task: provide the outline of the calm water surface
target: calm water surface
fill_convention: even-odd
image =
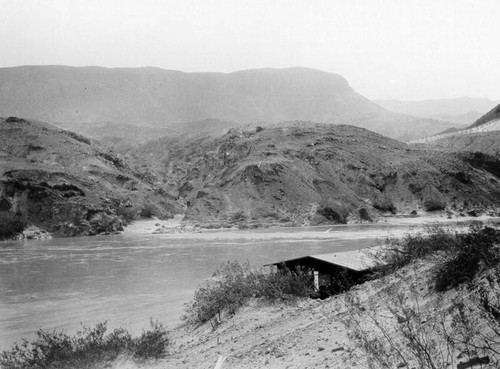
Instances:
[[[81,324],[92,325],[101,321],[108,321],[108,327],[124,327],[136,333],[149,326],[150,318],[164,322],[167,327],[173,327],[180,323],[184,303],[191,298],[196,287],[209,277],[221,262],[229,260],[248,261],[255,266],[310,254],[344,251],[362,248],[372,245],[389,235],[397,236],[408,231],[409,226],[365,225],[351,225],[346,226],[250,231],[217,231],[183,235],[121,235],[57,239],[41,241],[14,241],[0,242],[0,350],[10,348],[15,341],[19,342],[23,337],[32,338],[39,327],[47,330],[64,329],[71,333],[81,328]]]

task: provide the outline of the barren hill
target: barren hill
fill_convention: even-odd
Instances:
[[[181,123],[201,121],[207,119],[233,122],[237,124],[256,122],[277,122],[289,120],[307,120],[324,123],[335,123],[351,124],[370,129],[391,137],[406,140],[432,135],[453,126],[449,123],[389,112],[354,91],[345,79],[339,75],[301,67],[282,69],[263,69],[242,71],[231,73],[186,73],[155,68],[119,68],[47,66],[26,66],[0,69],[0,116],[21,116],[65,125],[72,130],[80,130],[78,126],[104,122],[168,128]]]
[[[176,211],[178,206],[173,198],[162,187],[157,178],[132,170],[127,163],[113,153],[103,149],[93,140],[70,131],[61,130],[49,124],[16,118],[0,119],[0,214],[3,220],[15,216],[59,236],[91,235],[121,230],[122,224],[130,220],[146,209],[161,216],[168,216]]]
[[[204,224],[254,226],[269,224],[301,225],[327,223],[341,223],[351,220],[372,220],[385,213],[409,214],[413,212],[444,210],[459,213],[473,211],[478,212],[500,205],[500,162],[494,158],[469,154],[449,154],[411,148],[405,144],[353,126],[337,126],[297,122],[249,131],[232,130],[222,137],[190,141],[161,140],[142,148],[143,154],[153,159],[168,178],[175,178],[180,196],[187,200],[187,219]]]

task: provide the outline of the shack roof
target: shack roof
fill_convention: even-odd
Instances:
[[[305,262],[309,259],[318,260],[330,264],[356,271],[365,271],[377,265],[377,261],[374,255],[376,251],[373,249],[360,249],[362,250],[349,251],[334,253],[310,255],[269,264],[270,265],[279,265],[283,263],[287,264],[291,263],[296,264],[300,264],[300,262]]]

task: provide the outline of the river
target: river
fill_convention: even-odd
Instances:
[[[196,287],[209,277],[222,262],[230,260],[249,261],[252,267],[304,255],[353,250],[367,247],[378,243],[388,236],[398,236],[410,230],[408,225],[367,224],[324,227],[260,230],[254,231],[207,231],[200,233],[173,235],[127,234],[120,235],[54,239],[39,241],[0,241],[0,350],[7,349],[24,337],[30,339],[39,327],[46,330],[61,329],[73,333],[84,325],[91,326],[98,322],[107,321],[110,328],[123,327],[137,334],[144,328],[148,328],[150,319],[161,321],[169,328],[179,325],[184,303],[191,298]]]

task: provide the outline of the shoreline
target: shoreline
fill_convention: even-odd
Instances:
[[[236,227],[204,228],[193,225],[189,223],[183,223],[182,214],[176,214],[173,219],[162,220],[157,218],[137,220],[126,226],[120,234],[125,235],[143,235],[147,234],[154,235],[190,235],[200,233],[206,234],[223,233],[235,234],[270,233],[274,232],[279,233],[286,231],[297,232],[311,232],[318,233],[322,231],[326,233],[332,233],[337,229],[341,229],[345,227],[362,226],[360,227],[397,226],[422,227],[436,225],[441,225],[467,223],[475,221],[483,222],[500,222],[500,216],[490,216],[486,215],[476,216],[456,216],[452,218],[445,215],[436,215],[406,216],[408,215],[380,217],[378,221],[370,222],[355,222],[344,224],[328,224],[309,226],[300,226],[292,227],[273,225],[265,227],[242,229]]]

